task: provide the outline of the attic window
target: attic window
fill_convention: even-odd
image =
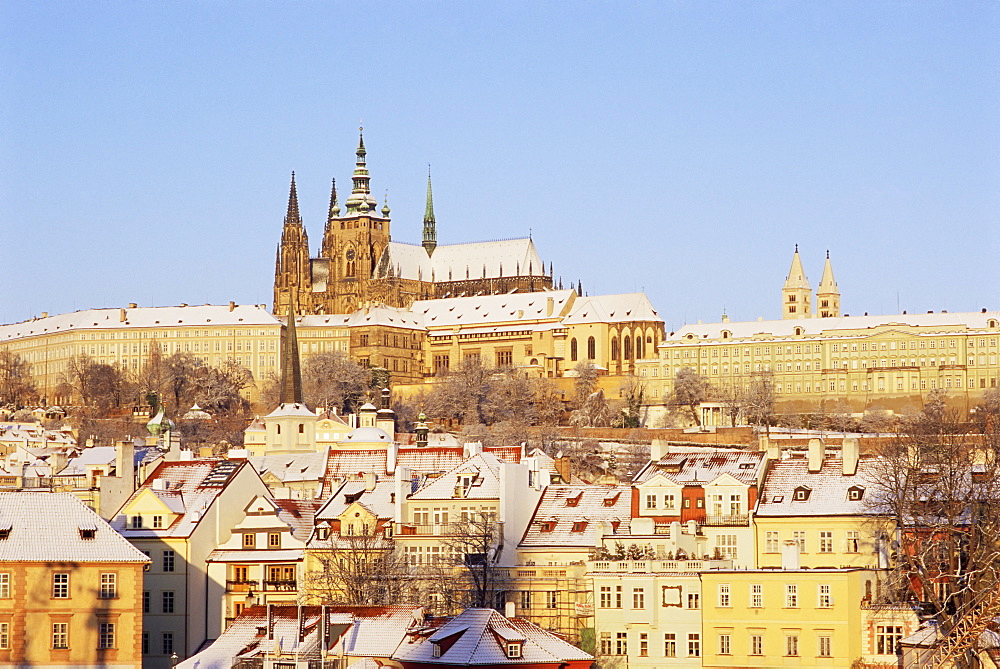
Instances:
[[[781,495],[776,495],[772,497],[772,503],[782,503],[785,496]]]
[[[864,493],[864,488],[859,486],[853,486],[848,489],[848,500],[853,501],[858,501],[862,500]]]
[[[610,495],[604,498],[604,506],[609,507],[614,506],[617,502],[619,498],[621,493],[615,493],[614,495]]]
[[[578,506],[581,500],[582,496],[582,492],[580,492],[573,497],[566,498],[566,507],[574,507]]]
[[[541,532],[552,532],[557,524],[553,521],[543,521],[540,525]]]
[[[808,499],[811,492],[809,488],[804,486],[800,486],[794,490],[794,501],[804,501]]]
[[[437,658],[441,657],[442,650],[441,649],[441,645],[438,643],[432,643],[432,657]]]
[[[747,462],[745,463],[740,463],[739,465],[739,469],[745,469],[743,470],[752,469],[754,465],[755,464],[751,462]]]
[[[511,659],[521,658],[522,654],[522,642],[509,642],[506,644],[507,652],[507,657]]]
[[[9,538],[12,527],[8,524],[0,528],[0,540],[5,540]]]
[[[587,525],[587,521],[577,521],[573,523],[572,532],[582,532],[586,529]]]
[[[96,535],[96,528],[84,528],[80,527],[79,530],[81,539],[87,540],[91,540],[95,539]]]

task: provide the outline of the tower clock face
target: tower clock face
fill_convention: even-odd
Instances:
[[[355,251],[352,249],[348,249],[346,253],[346,256],[347,260],[354,260],[355,258]]]

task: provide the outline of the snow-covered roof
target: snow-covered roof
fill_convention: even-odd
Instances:
[[[756,451],[704,449],[699,451],[675,452],[668,453],[655,463],[648,463],[636,476],[633,483],[640,484],[658,475],[680,485],[691,484],[707,485],[722,475],[727,474],[748,485],[755,484],[765,462],[764,453]]]
[[[348,317],[346,325],[350,327],[371,326],[376,325],[414,330],[424,330],[424,326],[420,315],[408,309],[390,307],[383,305],[379,305],[356,310]]]
[[[65,314],[33,319],[19,323],[0,326],[0,342],[55,332],[82,330],[97,330],[139,328],[167,328],[181,326],[201,325],[213,327],[222,326],[273,326],[281,323],[268,312],[265,305],[226,305],[201,305],[190,306],[87,309]]]
[[[350,505],[356,502],[363,506],[380,519],[391,519],[394,515],[395,504],[394,500],[395,482],[394,477],[384,477],[377,480],[372,490],[367,490],[367,483],[363,480],[346,481],[340,487],[325,503],[316,515],[317,520],[333,520],[343,513]]]
[[[392,436],[380,428],[374,427],[361,427],[353,430],[345,436],[341,443],[355,443],[362,444],[383,443],[388,444],[393,442]]]
[[[438,245],[430,256],[422,246],[390,241],[378,262],[375,273],[377,277],[397,277],[406,279],[441,282],[517,276],[545,276],[544,267],[531,238],[514,239],[445,245]]]
[[[116,462],[117,453],[116,448],[112,446],[96,446],[88,448],[82,450],[78,456],[69,460],[65,468],[55,474],[58,476],[86,475],[88,465],[104,465]]]
[[[951,333],[957,329],[973,331],[987,330],[989,320],[1000,320],[1000,311],[979,312],[939,313],[858,316],[760,321],[726,322],[703,324],[685,325],[664,339],[664,345],[689,343],[689,334],[696,341],[706,339],[722,339],[723,330],[730,333],[724,343],[732,343],[732,339],[742,339],[759,335],[779,337],[793,336],[799,327],[804,335],[820,335],[831,336],[837,331],[864,330],[896,326],[903,327],[917,327],[929,329],[925,334],[931,334],[934,328],[940,328],[937,333]],[[845,337],[856,333],[844,332]]]
[[[605,532],[615,531],[620,534],[628,534],[631,514],[631,487],[611,485],[549,485],[545,489],[519,547],[594,547]],[[611,523],[619,523],[616,529]]]
[[[316,418],[316,413],[308,409],[305,404],[295,403],[281,403],[269,414],[265,418],[272,418],[290,416],[295,416]]]
[[[465,475],[471,475],[471,483],[464,493],[464,499],[498,499],[500,495],[500,480],[499,473],[501,462],[497,456],[491,453],[478,453],[440,476],[433,478],[409,497],[410,500],[429,500],[450,499],[455,496],[455,489]]]
[[[510,329],[510,322],[525,322],[523,329],[530,329],[529,324],[545,321],[557,321],[567,313],[575,294],[573,290],[554,290],[542,292],[450,298],[414,302],[411,308],[413,312],[422,315],[424,326],[430,330],[445,328],[464,328],[499,323]],[[552,302],[551,313],[548,305],[551,298]]]
[[[634,293],[611,295],[603,295],[578,298],[573,305],[572,311],[562,322],[567,325],[591,323],[605,323],[641,321],[646,322],[653,321],[662,322],[645,293]]]
[[[421,643],[401,644],[393,658],[404,663],[418,663],[430,666],[445,665],[474,666],[479,665],[558,664],[569,661],[590,661],[594,657],[523,618],[507,618],[492,609],[467,609],[442,626]],[[506,643],[521,642],[520,658],[508,657]],[[434,645],[440,645],[440,654],[435,658]]]
[[[281,498],[272,500],[278,507],[278,517],[289,526],[294,537],[303,541],[307,540],[313,529],[315,515],[324,503],[320,500],[286,499]]]
[[[325,451],[304,453],[284,454],[271,454],[259,456],[250,456],[248,460],[257,472],[263,477],[268,473],[285,483],[319,481],[325,472],[327,455]]]
[[[843,458],[826,455],[819,472],[809,473],[808,458],[797,455],[789,458],[773,461],[768,470],[759,498],[755,516],[760,517],[862,515],[871,513],[879,489],[873,480],[877,459],[866,456],[860,457],[855,475],[843,475]]]
[[[149,558],[136,548],[75,496],[67,493],[21,492],[0,492],[0,561],[56,562],[148,562]]]

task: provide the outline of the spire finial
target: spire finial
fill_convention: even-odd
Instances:
[[[301,219],[299,213],[296,184],[295,179],[295,172],[292,170],[287,212],[285,220],[285,225],[294,224],[301,224]]]
[[[799,247],[797,243],[795,245],[795,253],[798,253],[799,251]]]
[[[363,124],[359,129],[359,143],[356,155],[356,165],[352,179],[353,185],[351,194],[345,203],[347,214],[366,213],[375,211],[377,207],[377,201],[372,196],[370,190],[370,178],[366,163],[366,151],[363,139]]]
[[[826,250],[826,259],[828,259],[830,258],[830,254],[829,250]]]
[[[388,204],[388,189],[385,189],[384,200],[384,205],[381,211],[384,218],[388,218],[391,211]]]
[[[427,190],[425,212],[423,222],[423,238],[422,245],[427,252],[428,256],[432,255],[436,247],[436,222],[433,205],[432,183],[431,179],[430,164],[428,164]]]
[[[330,218],[339,218],[341,211],[338,200],[335,177],[332,180],[330,207],[329,212]]]

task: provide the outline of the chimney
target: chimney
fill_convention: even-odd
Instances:
[[[363,479],[365,483],[365,490],[369,492],[373,491],[376,487],[377,477],[375,473],[371,472],[365,472],[363,475]]]
[[[42,312],[41,317],[43,318],[47,318],[49,314],[49,312]]]
[[[386,463],[386,472],[391,475],[395,472],[397,465],[399,445],[395,440],[387,446]]]
[[[655,463],[669,453],[669,445],[667,441],[662,439],[655,439],[651,441],[650,450],[650,461]]]
[[[845,438],[842,443],[843,476],[852,476],[856,474],[860,455],[860,447],[858,438]]]
[[[572,464],[571,459],[560,452],[554,460],[554,466],[563,484],[571,484],[572,468]]]
[[[546,316],[550,318],[553,314],[554,308],[554,297],[548,297],[546,305]]]
[[[787,570],[796,570],[800,569],[800,560],[799,545],[797,541],[793,540],[785,540],[782,549],[782,569]]]
[[[515,617],[516,613],[515,603],[511,601],[507,601],[505,605],[505,614],[504,612],[505,617],[509,619]]]
[[[133,309],[137,308],[137,303],[129,303],[128,306],[128,308]]]
[[[811,438],[808,444],[808,473],[817,473],[821,471],[825,453],[825,446],[823,440],[818,438]]]
[[[236,305],[235,304],[233,301],[230,301],[229,304],[229,310],[230,312],[234,311]]]
[[[759,439],[759,450],[766,453],[766,459],[769,461],[780,461],[782,456],[782,450],[780,444],[771,441],[767,435],[761,435]]]

